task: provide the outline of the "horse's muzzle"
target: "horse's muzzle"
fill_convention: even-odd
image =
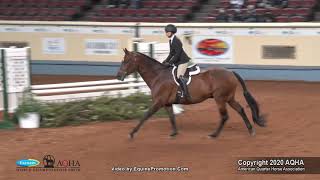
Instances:
[[[125,81],[124,80],[126,76],[126,73],[121,73],[123,74],[118,73],[117,75],[117,79],[121,81]]]

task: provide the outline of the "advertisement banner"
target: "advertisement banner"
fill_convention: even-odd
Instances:
[[[114,39],[86,39],[85,42],[85,54],[88,55],[116,55],[118,54],[118,50],[119,44],[118,40]]]
[[[63,38],[43,38],[43,53],[46,54],[65,54],[65,39]]]
[[[233,63],[233,44],[232,37],[227,37],[205,36],[194,36],[192,42],[192,49],[193,61],[196,63],[209,63],[228,64]]]

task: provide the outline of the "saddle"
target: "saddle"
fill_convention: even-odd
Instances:
[[[187,84],[188,86],[191,82],[192,76],[195,75],[199,74],[200,72],[200,67],[196,64],[192,64],[194,65],[188,66],[188,67],[184,75],[184,76],[187,80]],[[174,66],[172,70],[172,75],[175,82],[179,87],[179,84],[177,80],[178,79],[177,74],[177,66]]]

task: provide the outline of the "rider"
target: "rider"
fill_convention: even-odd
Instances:
[[[188,63],[190,59],[183,49],[182,44],[180,40],[175,34],[177,31],[177,27],[172,24],[168,24],[165,28],[166,36],[169,38],[170,52],[167,58],[163,62],[164,64],[169,65],[173,65],[177,66],[177,72],[178,82],[183,92],[183,96],[187,96],[185,97],[189,100],[191,100],[191,97],[188,91],[187,84],[186,86],[187,81],[188,80],[184,78],[184,75],[188,66]]]

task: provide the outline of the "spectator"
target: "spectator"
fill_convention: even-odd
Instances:
[[[274,22],[275,20],[275,18],[271,12],[267,12],[264,16],[264,21],[262,22]]]
[[[237,9],[241,9],[244,4],[244,0],[230,0],[231,8]]]
[[[277,7],[282,8],[287,7],[288,1],[289,0],[258,0],[257,3],[257,7],[260,8],[264,8]]]
[[[256,13],[255,7],[253,5],[249,5],[247,8],[247,11],[245,16],[244,19],[245,22],[258,22],[258,17]]]
[[[108,6],[106,7],[111,8],[118,7],[119,5],[119,1],[117,0],[109,0],[108,2]]]
[[[236,9],[234,13],[234,14],[231,15],[229,21],[232,22],[243,22],[244,19],[243,18],[241,14],[241,10],[240,9]]]
[[[266,8],[270,7],[272,3],[268,0],[259,0],[261,1],[257,1],[257,8]]]
[[[141,3],[142,4],[141,0],[131,0],[130,6],[133,8],[138,9],[142,8],[141,7]]]
[[[226,13],[224,9],[219,9],[219,13],[216,18],[216,22],[228,22],[229,18],[228,14]]]
[[[288,0],[271,0],[271,2],[272,6],[277,7],[283,8],[287,7],[288,3]]]
[[[120,7],[124,7],[125,8],[129,7],[130,3],[130,0],[119,0],[120,6]]]

